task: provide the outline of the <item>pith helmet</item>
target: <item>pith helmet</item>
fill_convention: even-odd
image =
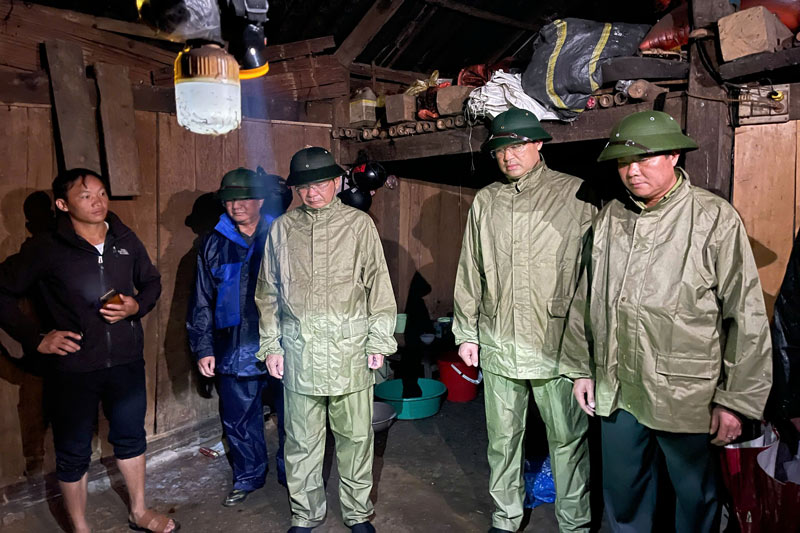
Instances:
[[[223,176],[219,191],[217,193],[218,198],[223,202],[238,199],[259,199],[264,198],[266,191],[262,183],[255,172],[246,168],[240,167],[227,173]]]
[[[551,135],[547,133],[541,125],[538,119],[532,112],[516,108],[512,108],[495,117],[491,124],[491,135],[482,148],[487,151],[491,151],[501,147],[525,141],[548,141],[552,139]]]
[[[332,154],[326,149],[319,147],[308,147],[299,151],[292,157],[290,165],[290,172],[287,181],[287,185],[292,186],[303,185],[330,179],[343,175],[345,172],[335,161]]]
[[[666,113],[658,111],[643,111],[629,115],[618,122],[611,131],[608,142],[597,160],[602,161],[635,155],[642,155],[653,154],[675,150],[692,150],[698,148],[696,142],[682,132],[679,124],[673,117]]]

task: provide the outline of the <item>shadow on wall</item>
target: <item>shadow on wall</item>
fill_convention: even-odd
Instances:
[[[188,190],[172,195],[165,212],[176,218],[169,227],[178,227],[181,223],[192,231],[195,236],[189,249],[183,253],[188,242],[174,235],[165,252],[165,257],[170,258],[183,254],[177,264],[174,280],[174,290],[167,321],[164,342],[164,354],[173,395],[176,399],[183,398],[193,386],[202,398],[212,398],[213,380],[200,375],[188,345],[188,338],[186,330],[186,319],[188,307],[194,283],[198,248],[203,237],[212,231],[223,211],[221,204],[213,193],[205,193],[195,199],[191,211],[183,220],[179,220],[186,211],[180,209],[191,201],[187,196],[197,194]]]
[[[20,427],[19,431],[22,457],[24,457],[24,472],[9,472],[5,470],[12,465],[4,461],[0,462],[3,476],[23,474],[26,478],[43,473],[45,469],[45,442],[47,427],[47,421],[44,408],[42,378],[44,359],[37,354],[23,354],[20,345],[4,334],[0,338],[0,379],[18,387],[18,401],[16,409]],[[30,193],[25,189],[18,189],[7,194],[2,200],[2,209],[5,226],[10,230],[20,226],[14,216],[21,204],[25,219],[25,227],[30,235],[23,243],[21,249],[28,245],[33,237],[50,231],[54,228],[55,218],[50,197],[45,191],[37,191]],[[20,312],[38,321],[36,310],[38,304],[33,294],[31,297],[22,299],[19,304]],[[8,249],[12,242],[18,241],[18,237],[9,236],[1,247],[7,257],[13,250]],[[4,449],[2,454],[11,460],[19,455],[12,450]],[[3,444],[10,444],[8,439]]]

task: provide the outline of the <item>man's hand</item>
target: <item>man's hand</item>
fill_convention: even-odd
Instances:
[[[108,323],[112,324],[124,319],[135,314],[139,311],[139,305],[135,298],[121,294],[119,296],[123,303],[121,304],[117,304],[107,303],[100,309],[100,313]]]
[[[581,409],[590,416],[595,416],[594,380],[587,378],[579,378],[574,381],[573,389],[573,393]]]
[[[374,370],[378,369],[382,367],[384,362],[384,354],[370,354],[368,357],[368,367]]]
[[[50,354],[65,355],[76,352],[81,349],[80,344],[82,337],[80,334],[68,331],[62,331],[52,330],[43,337],[36,350],[43,354]]]
[[[468,342],[464,342],[459,346],[458,353],[464,363],[468,366],[477,367],[479,362],[479,344]]]
[[[213,355],[200,358],[197,363],[200,373],[205,377],[209,378],[214,377],[215,373],[215,358]]]
[[[268,354],[266,358],[266,364],[269,374],[273,377],[277,379],[282,379],[284,372],[284,357],[279,354]]]
[[[719,446],[724,446],[730,443],[740,436],[742,427],[741,422],[736,414],[721,406],[717,405],[712,409],[711,420],[711,424],[709,434],[717,436],[710,443]]]

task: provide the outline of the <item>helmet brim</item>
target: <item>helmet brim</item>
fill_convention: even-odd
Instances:
[[[653,155],[666,152],[670,152],[675,150],[686,151],[697,149],[698,145],[689,137],[681,133],[672,133],[668,134],[657,134],[646,136],[637,136],[635,142],[631,140],[627,142],[625,139],[616,139],[609,141],[597,159],[598,163],[599,162],[637,155]]]
[[[287,186],[294,186],[305,185],[335,178],[341,176],[345,173],[344,169],[338,165],[334,164],[329,166],[311,170],[302,171],[295,173],[290,173],[286,181]]]
[[[235,188],[226,188],[218,190],[216,194],[218,199],[223,202],[234,200],[257,199],[264,199],[267,195],[267,191],[265,188],[255,187],[237,187]]]
[[[505,133],[503,136],[491,136],[486,140],[482,146],[482,150],[489,152],[502,147],[519,143],[520,139],[516,137],[507,136]],[[552,139],[552,136],[540,127],[534,127],[530,128],[519,128],[510,133],[514,133],[520,136],[524,137],[533,142],[540,141],[546,142]]]

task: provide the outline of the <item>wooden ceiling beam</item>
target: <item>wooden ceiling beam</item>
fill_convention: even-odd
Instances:
[[[276,45],[269,45],[266,49],[266,57],[268,61],[273,62],[281,61],[298,57],[310,55],[324,51],[335,47],[335,43],[333,35],[323,37],[288,43]]]
[[[428,74],[410,71],[396,70],[387,68],[358,63],[352,63],[349,69],[352,74],[365,77],[372,77],[374,71],[376,79],[380,80],[396,82],[404,84],[411,84],[418,80],[426,80],[429,76]]]
[[[337,49],[335,56],[344,66],[349,67],[388,21],[403,4],[405,0],[377,0]]]
[[[539,31],[540,25],[526,22],[519,20],[461,4],[452,0],[424,0],[426,3],[462,13],[472,17],[497,23],[506,26],[529,31]]]

